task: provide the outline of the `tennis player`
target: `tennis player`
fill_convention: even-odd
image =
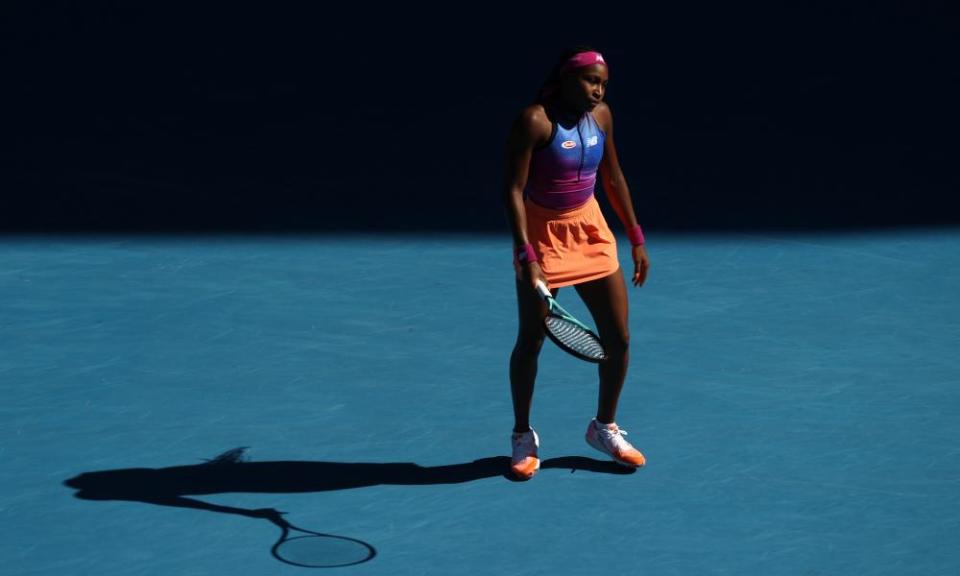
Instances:
[[[643,234],[634,211],[630,192],[620,166],[614,143],[613,118],[609,106],[603,101],[608,81],[608,66],[600,52],[580,46],[564,53],[544,83],[535,102],[521,110],[508,137],[504,200],[513,237],[519,322],[518,336],[510,359],[510,378],[515,421],[512,437],[512,474],[521,479],[530,479],[540,467],[538,437],[529,420],[539,355],[545,336],[543,322],[547,309],[534,287],[542,279],[556,296],[557,288],[573,286],[590,311],[609,359],[599,364],[599,395],[597,412],[585,431],[588,444],[624,466],[643,467],[646,458],[628,442],[614,419],[629,360],[628,301],[624,276],[619,266],[616,242],[594,195],[598,170],[606,197],[624,226],[632,245],[633,285],[644,284],[649,266]]]

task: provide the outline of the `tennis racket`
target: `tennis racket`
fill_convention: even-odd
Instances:
[[[547,304],[548,312],[544,320],[547,335],[560,348],[576,357],[591,362],[598,363],[608,358],[597,334],[561,307],[542,280],[538,280],[536,286],[538,292]]]

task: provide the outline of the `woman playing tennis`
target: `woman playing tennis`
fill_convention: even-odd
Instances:
[[[530,479],[541,466],[538,455],[539,439],[529,420],[539,353],[545,338],[543,320],[548,310],[535,289],[538,279],[546,282],[554,296],[560,287],[573,286],[591,313],[608,358],[599,364],[599,393],[597,413],[586,428],[587,443],[629,468],[644,466],[645,457],[624,438],[626,432],[615,424],[617,406],[629,360],[628,301],[624,277],[619,265],[615,239],[602,214],[594,193],[598,170],[606,196],[624,226],[631,241],[634,266],[632,281],[635,286],[644,284],[649,265],[642,234],[614,146],[612,110],[603,101],[608,80],[608,67],[601,53],[580,46],[564,54],[543,85],[536,102],[523,109],[514,123],[508,140],[504,200],[513,235],[519,317],[518,335],[510,360],[510,378],[515,421],[512,437],[512,473],[520,479]]]

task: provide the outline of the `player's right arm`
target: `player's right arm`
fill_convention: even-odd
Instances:
[[[529,242],[527,233],[523,194],[528,179],[530,160],[535,148],[549,140],[551,132],[551,124],[542,105],[536,104],[524,108],[513,123],[507,142],[505,180],[503,190],[503,198],[513,239],[514,253]],[[537,279],[544,279],[537,261],[518,265],[517,278],[524,281],[534,289]]]

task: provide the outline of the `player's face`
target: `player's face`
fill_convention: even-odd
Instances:
[[[608,70],[606,66],[601,64],[595,64],[577,70],[566,79],[564,94],[565,98],[572,108],[580,112],[592,111],[604,98],[608,81]]]

